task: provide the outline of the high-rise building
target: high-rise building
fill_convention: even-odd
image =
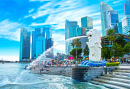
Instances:
[[[38,35],[38,37],[36,41],[36,58],[42,54],[44,51],[45,53],[46,48],[45,43],[46,43],[45,39],[46,41],[46,37],[45,34],[46,36],[45,32],[40,35]]]
[[[86,35],[86,28],[78,27],[77,30],[77,36]]]
[[[122,31],[122,22],[120,22],[116,24],[114,28],[116,33],[123,34]]]
[[[122,26],[123,34],[125,35],[129,35],[130,27],[130,15],[125,15],[123,19],[122,17]]]
[[[30,59],[30,32],[27,32],[29,31],[24,28],[21,28],[20,37],[20,57],[19,61],[23,61],[24,59],[24,61],[28,59]]]
[[[105,30],[108,28],[108,24],[107,15],[107,11],[113,10],[112,7],[105,3],[101,1],[100,4],[101,20],[102,30],[102,36],[105,36],[106,34]]]
[[[70,21],[66,20],[65,25],[65,40],[66,40],[73,37],[77,36],[77,28],[78,26],[77,21]],[[66,47],[66,54],[70,55],[69,54],[71,53],[69,53],[72,49],[71,42],[69,41],[70,42],[66,42],[65,47],[66,45],[65,49]]]
[[[52,29],[49,27],[44,27],[42,28],[36,28],[35,31],[32,32],[32,59],[36,59],[38,56],[39,55],[40,55],[44,52],[49,48],[54,45],[51,45],[53,44],[46,42],[50,39],[52,39]],[[52,46],[47,46],[50,45]],[[42,50],[39,50],[40,49]],[[53,54],[53,51],[52,52]]]
[[[50,37],[47,41],[47,48],[49,51],[50,52],[46,53],[46,58],[53,58],[54,57],[53,52],[53,48],[50,47],[52,47],[54,44],[54,40],[51,38]],[[48,48],[50,48],[52,49],[50,49]]]
[[[108,25],[108,26],[107,30],[112,29],[114,29],[115,25],[119,22],[118,13],[118,12],[113,10],[109,10],[107,13]]]
[[[130,15],[130,0],[129,1],[125,1],[124,8],[125,15]]]
[[[52,38],[52,29],[49,27],[43,27],[42,31],[45,32],[46,32],[46,36],[48,37],[45,38],[49,39]]]
[[[81,27],[88,29],[93,29],[93,19],[90,17],[86,16],[86,17],[81,18]]]
[[[38,35],[41,34],[41,28],[35,28],[35,31],[32,32],[32,59],[36,59],[36,40],[38,39]]]

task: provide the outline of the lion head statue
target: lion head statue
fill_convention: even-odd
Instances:
[[[87,34],[90,46],[89,44],[90,48],[91,47],[95,46],[95,44],[98,44],[99,48],[101,48],[101,39],[100,32],[96,29],[92,29],[88,32],[87,33]]]

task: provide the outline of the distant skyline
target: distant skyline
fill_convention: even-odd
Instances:
[[[0,17],[1,15],[0,22],[0,61],[1,59],[2,58],[12,60],[15,59],[13,60],[19,59],[20,41],[20,28],[24,27],[25,28],[30,31],[34,31],[36,27],[39,27],[48,26],[52,28],[52,38],[54,38],[54,45],[55,45],[60,42],[65,40],[65,20],[67,19],[71,21],[78,21],[78,25],[81,26],[81,18],[87,16],[93,18],[93,23],[94,27],[92,28],[98,29],[102,35],[101,31],[100,8],[100,2],[101,0],[89,1],[87,0],[0,0]],[[119,17],[119,22],[124,16],[124,4],[126,0],[117,0],[119,1],[111,0],[102,0],[104,2],[111,6],[115,11],[118,11]],[[57,51],[62,52],[64,51],[65,45],[63,44],[57,47]]]

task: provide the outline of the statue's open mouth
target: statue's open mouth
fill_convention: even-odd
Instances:
[[[92,37],[92,35],[88,35],[88,37]]]

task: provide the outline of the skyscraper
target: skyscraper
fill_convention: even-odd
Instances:
[[[25,28],[21,28],[20,37],[20,57],[19,61],[23,61],[24,60],[25,62],[26,59],[30,59],[30,32],[28,32]]]
[[[41,32],[41,28],[35,28],[35,31],[32,32],[32,59],[35,59],[36,57],[36,41],[38,37],[38,36]]]
[[[50,45],[52,43],[48,43],[48,41],[51,37],[52,39],[52,29],[49,27],[44,27],[42,28],[36,28],[35,31],[32,32],[32,59],[36,59],[38,56],[39,55],[40,55],[44,52],[49,48],[51,47],[47,45]],[[53,46],[52,44],[51,46]],[[52,52],[53,54],[53,51]]]
[[[101,1],[100,4],[101,20],[102,30],[102,36],[105,36],[106,34],[105,30],[106,30],[108,26],[107,17],[107,11],[112,10],[113,10],[112,7],[111,7],[107,4]]]
[[[129,1],[125,1],[124,8],[125,15],[130,15],[130,0]]]
[[[113,10],[109,10],[108,12],[107,10],[107,16],[108,22],[108,26],[107,30],[112,29],[114,29],[114,26],[119,22],[118,13],[118,12]]]
[[[77,36],[77,28],[78,26],[77,21],[70,21],[66,20],[65,25],[65,40],[66,40],[73,37]],[[69,53],[72,49],[71,42],[66,42],[66,48],[65,46],[66,50],[66,54],[70,55],[69,54],[71,53]]]
[[[86,28],[78,27],[77,30],[77,36],[86,35]]]
[[[86,17],[81,18],[81,27],[88,29],[93,29],[93,19],[90,17],[86,16]]]
[[[123,19],[122,17],[122,26],[123,34],[125,35],[129,35],[130,27],[130,15],[125,15]]]
[[[46,41],[46,35],[45,37],[46,33],[45,32],[40,35],[39,33],[37,40],[36,41],[36,58],[42,54],[44,51],[45,53],[46,47],[45,45],[46,43],[45,39]]]
[[[46,34],[47,38],[46,36],[47,39],[52,38],[52,29],[49,27],[43,27],[42,31],[47,33]]]

